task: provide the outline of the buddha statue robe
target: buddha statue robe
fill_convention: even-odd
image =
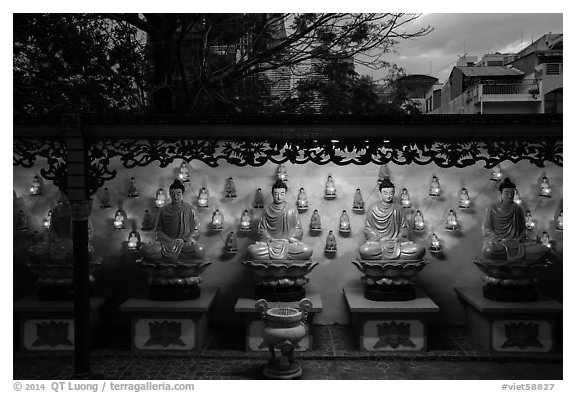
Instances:
[[[198,243],[200,232],[199,227],[199,223],[196,211],[189,203],[183,202],[179,205],[171,203],[161,208],[157,216],[156,223],[156,241],[152,243],[143,245],[141,250],[145,258],[155,260],[174,260],[179,259],[184,261],[203,258],[205,251],[202,245]]]
[[[253,244],[248,247],[248,252],[251,258],[256,259],[282,259],[305,260],[310,258],[313,251],[311,247],[301,241],[303,234],[302,227],[300,223],[298,211],[292,207],[288,207],[286,203],[274,203],[265,208],[260,222],[258,228],[259,241]]]
[[[521,207],[514,202],[501,201],[486,209],[486,213],[483,220],[482,229],[484,240],[482,250],[483,257],[490,259],[515,260],[543,261],[549,253],[549,248],[541,244],[533,243],[529,243],[525,241],[526,224],[524,214]]]
[[[425,253],[425,248],[418,244],[412,242],[407,239],[407,233],[408,225],[401,207],[395,203],[389,203],[381,201],[370,206],[366,216],[365,230],[364,233],[367,241],[360,246],[360,254],[362,259],[369,260],[386,260],[390,259],[413,260],[421,260]]]

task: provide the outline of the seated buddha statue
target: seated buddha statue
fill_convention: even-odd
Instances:
[[[65,264],[73,262],[73,233],[72,218],[70,204],[65,194],[61,194],[56,205],[52,210],[48,232],[47,241],[41,241],[30,246],[29,251],[30,260],[35,263],[46,263]],[[93,260],[94,251],[92,246],[89,242],[88,248],[89,256],[89,260]],[[92,228],[90,220],[88,222],[88,229],[89,241],[92,237]]]
[[[394,201],[395,185],[386,177],[379,186],[381,201],[371,205],[366,215],[366,222],[364,231],[366,242],[360,246],[360,255],[362,259],[369,260],[387,260],[391,259],[410,260],[421,260],[425,253],[425,248],[421,245],[408,240],[408,225],[401,206]]]
[[[287,189],[286,184],[278,178],[272,188],[273,203],[264,209],[258,228],[259,241],[253,244],[248,247],[248,252],[251,258],[256,259],[278,259],[305,260],[310,258],[313,251],[312,247],[302,242],[303,232],[297,209],[292,206],[288,206],[285,200]]]
[[[483,239],[482,254],[486,259],[544,261],[550,250],[550,249],[544,245],[526,241],[526,228],[525,217],[521,207],[513,201],[515,186],[508,177],[499,185],[500,197],[500,201],[487,208],[482,225]]]
[[[156,225],[155,229],[156,237],[156,241],[146,244],[141,247],[141,251],[145,259],[149,261],[176,260],[186,261],[203,258],[205,251],[203,246],[198,241],[200,234],[198,215],[194,207],[183,200],[185,188],[181,181],[176,179],[169,188],[170,203],[160,208],[156,220]]]

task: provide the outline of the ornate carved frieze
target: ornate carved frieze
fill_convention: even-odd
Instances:
[[[91,140],[87,147],[90,163],[87,182],[88,194],[92,195],[108,181],[116,177],[116,170],[109,168],[112,159],[118,159],[125,168],[143,167],[156,162],[161,167],[166,167],[176,160],[199,160],[212,167],[227,163],[238,166],[261,166],[269,162],[277,164],[288,162],[298,164],[310,163],[321,164],[333,163],[341,165],[389,164],[406,165],[413,164],[422,165],[435,164],[443,168],[463,168],[480,162],[488,169],[508,160],[515,163],[526,160],[538,167],[543,167],[547,164],[563,165],[563,145],[561,140],[521,141],[426,141],[404,142],[396,140],[372,139],[319,140],[261,141],[247,141],[183,139],[147,139]],[[46,157],[49,167],[41,169],[41,175],[61,189],[66,188],[66,148],[63,140],[42,141],[26,139],[15,139],[13,160],[15,166],[32,167],[38,157]]]

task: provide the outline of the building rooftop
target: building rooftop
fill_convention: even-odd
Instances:
[[[468,77],[505,76],[521,76],[525,74],[523,72],[514,68],[509,68],[502,66],[476,66],[472,67],[454,67],[462,71],[463,74]]]

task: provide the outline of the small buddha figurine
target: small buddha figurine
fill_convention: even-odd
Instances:
[[[166,203],[166,196],[163,189],[161,187],[157,192],[156,194],[155,205],[158,208],[162,208]]]
[[[386,165],[382,165],[379,169],[378,182],[379,183],[390,177],[388,171],[388,169]]]
[[[490,180],[496,182],[500,181],[502,176],[501,169],[499,165],[497,165],[492,169],[491,176]]]
[[[308,207],[308,202],[306,193],[304,189],[305,188],[300,188],[297,198],[297,208],[300,210],[306,210]]]
[[[432,179],[430,186],[429,195],[430,196],[439,196],[440,194],[440,184],[437,176],[433,176]]]
[[[357,212],[360,212],[364,210],[365,203],[364,202],[361,192],[360,188],[357,188],[353,199],[353,210]]]
[[[28,220],[26,215],[23,210],[19,210],[16,222],[16,230],[24,231],[28,230]]]
[[[325,198],[331,199],[336,197],[336,189],[335,184],[332,178],[333,177],[329,175],[326,182],[325,189]]]
[[[417,231],[421,231],[424,230],[424,219],[423,215],[420,210],[417,210],[415,214],[414,219],[413,230]]]
[[[48,212],[46,217],[43,222],[44,229],[46,229],[46,230],[50,228],[52,212],[51,208]]]
[[[459,208],[463,209],[467,209],[469,208],[471,203],[470,198],[468,192],[466,188],[462,188],[460,194]]]
[[[433,252],[437,252],[441,251],[441,245],[439,239],[436,234],[433,233],[431,237],[430,246],[430,251]]]
[[[277,179],[279,179],[283,181],[284,182],[288,181],[288,177],[286,168],[283,164],[279,164],[277,171]]]
[[[513,202],[515,184],[511,182],[509,178],[505,178],[499,187],[500,195],[500,201],[487,208],[482,225],[482,231],[484,239],[482,250],[483,257],[488,259],[507,260],[517,260],[522,259],[530,261],[541,261],[545,260],[549,252],[548,247],[532,242],[526,241],[526,226],[525,217],[521,207]]]
[[[223,222],[224,218],[222,213],[217,209],[213,212],[212,219],[212,229],[215,230],[221,230],[223,227]]]
[[[253,207],[258,209],[264,207],[264,196],[260,187],[256,191],[255,197],[254,198]]]
[[[453,231],[458,229],[458,225],[457,216],[453,209],[450,209],[450,210],[446,218],[445,228],[448,230]]]
[[[403,188],[401,194],[401,203],[403,208],[411,208],[412,205],[411,204],[410,196],[406,188]]]
[[[197,204],[199,208],[206,208],[209,206],[208,199],[209,201],[209,196],[207,191],[205,187],[202,187],[199,191],[199,193],[197,199]]]
[[[237,246],[237,240],[236,236],[234,232],[230,232],[227,237],[225,243],[225,251],[228,253],[232,254],[237,252],[238,251]]]
[[[111,197],[108,188],[104,188],[104,190],[101,197],[101,203],[100,207],[103,208],[110,208],[111,206],[110,201]]]
[[[310,259],[313,251],[312,247],[302,242],[303,232],[300,222],[298,212],[296,208],[288,205],[285,200],[287,189],[286,183],[278,179],[272,187],[272,204],[266,207],[262,215],[258,228],[259,241],[253,244],[248,247],[248,252],[251,258],[256,259],[272,259],[305,260]]]
[[[336,238],[332,230],[330,230],[328,234],[326,239],[325,250],[327,252],[333,252],[337,250],[337,245]]]
[[[317,209],[315,209],[311,217],[310,226],[310,230],[315,231],[320,231],[321,229],[321,219]]]
[[[169,188],[170,198],[170,202],[159,209],[157,216],[155,229],[156,239],[153,243],[146,243],[141,247],[141,251],[145,259],[150,261],[173,260],[181,260],[185,261],[199,259],[203,259],[205,252],[204,247],[198,241],[200,234],[200,227],[198,214],[193,205],[184,201],[184,197],[185,187],[179,179],[175,179]]]
[[[387,178],[380,183],[379,188],[381,201],[370,206],[366,215],[366,220],[364,234],[365,234],[366,242],[360,246],[359,252],[362,259],[367,260],[386,260],[390,259],[411,260],[421,260],[426,251],[424,247],[418,244],[408,240],[408,225],[402,208],[394,200],[395,185]]]
[[[33,178],[32,185],[30,191],[31,195],[41,195],[40,182],[38,176],[35,175]]]
[[[339,226],[340,232],[347,233],[351,231],[350,219],[346,211],[347,210],[343,210],[340,219],[340,224]]]
[[[142,223],[142,230],[145,231],[150,231],[150,230],[154,229],[154,222],[149,210],[146,209],[144,215]]]
[[[180,166],[179,169],[179,179],[183,182],[188,182],[190,181],[189,176],[189,169],[188,164],[186,161],[182,161]]]
[[[127,216],[125,212],[121,209],[120,209],[116,211],[114,219],[114,228],[117,229],[125,229],[125,227],[124,223],[127,218]]]
[[[551,248],[550,238],[548,233],[545,231],[544,231],[540,239],[540,243],[544,246],[548,248]]]
[[[128,250],[132,251],[136,251],[138,248],[139,243],[140,245],[141,239],[139,233],[135,230],[134,230],[130,232],[128,239],[128,245],[127,243]]]
[[[545,197],[551,197],[551,189],[548,178],[545,175],[544,177],[543,175],[542,180],[540,187],[540,194],[538,195]]]
[[[136,178],[132,177],[130,178],[130,182],[128,190],[128,197],[130,198],[134,198],[139,196],[139,194],[136,186],[135,179]]]
[[[521,204],[522,202],[520,195],[520,194],[517,188],[515,188],[514,193],[514,195],[513,202],[517,204]]]
[[[532,231],[535,229],[535,223],[534,221],[530,210],[526,210],[524,219],[525,217],[526,228],[527,230]]]
[[[252,218],[248,210],[244,210],[241,216],[240,223],[240,230],[243,231],[250,231],[251,229],[251,220]]]
[[[563,231],[563,211],[561,210],[557,218],[556,223],[556,229],[560,231]]]
[[[236,190],[234,182],[232,177],[229,177],[227,180],[225,187],[225,196],[228,198],[234,198],[238,195],[236,195]]]

